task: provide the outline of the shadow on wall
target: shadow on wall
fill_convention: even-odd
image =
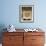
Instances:
[[[4,35],[1,33],[6,31],[7,30],[4,31],[4,28],[6,28],[4,24],[0,24],[0,43],[2,43],[2,36]]]

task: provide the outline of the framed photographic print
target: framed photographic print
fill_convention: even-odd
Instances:
[[[19,10],[19,15],[20,13],[19,18],[20,22],[33,22],[34,20],[34,5],[20,5]]]

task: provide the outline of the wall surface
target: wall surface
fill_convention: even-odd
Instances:
[[[31,27],[29,28],[34,27],[41,27],[46,28],[46,20],[45,22],[46,18],[46,7],[45,3],[46,5],[46,0],[42,1],[44,0],[0,0],[0,6],[1,4],[0,9],[0,13],[1,11],[0,18],[0,25],[2,26],[6,26],[10,24],[12,24],[17,28],[28,28]],[[32,23],[21,23],[19,20],[19,5],[31,5],[34,4],[34,22]]]

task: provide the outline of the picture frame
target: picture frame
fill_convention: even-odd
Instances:
[[[34,5],[20,5],[19,8],[19,21],[22,22],[28,23],[29,22],[34,22]]]

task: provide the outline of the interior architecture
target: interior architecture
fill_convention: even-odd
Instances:
[[[46,5],[46,0],[0,0],[0,46],[46,46],[46,6],[45,3]]]

